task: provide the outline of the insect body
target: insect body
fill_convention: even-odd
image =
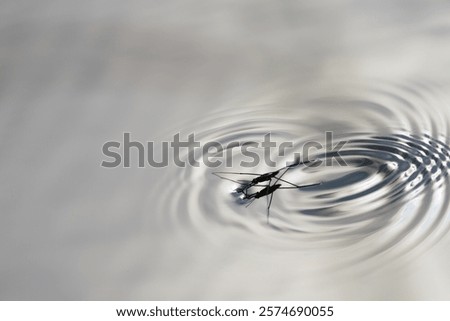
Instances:
[[[220,178],[225,179],[240,184],[240,186],[235,189],[235,192],[242,195],[242,199],[249,200],[251,201],[247,206],[251,205],[254,200],[264,197],[267,197],[267,221],[269,218],[270,212],[270,208],[273,198],[274,192],[279,189],[298,189],[322,184],[318,183],[306,185],[298,185],[290,182],[282,178],[290,169],[301,164],[309,163],[309,161],[303,163],[298,162],[275,171],[262,174],[250,173],[224,172],[218,172],[212,173]],[[250,181],[241,181],[235,180],[222,176],[223,174],[246,175],[257,176]],[[261,187],[263,188],[258,191],[251,194],[250,189]],[[290,186],[284,186],[278,182],[282,182]],[[265,182],[269,182],[266,184],[260,184]]]
[[[255,178],[250,182],[254,185],[255,185],[262,182],[268,181],[277,176],[280,170],[277,170],[277,171],[266,173],[259,176]]]
[[[272,184],[274,185],[269,185],[265,187],[259,191],[255,193],[248,195],[245,196],[244,199],[258,199],[265,196],[273,194],[277,189],[281,187],[281,184]]]

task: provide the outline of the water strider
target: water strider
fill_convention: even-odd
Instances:
[[[247,207],[252,204],[255,199],[266,197],[267,201],[267,222],[269,222],[270,210],[273,198],[274,192],[280,189],[297,189],[319,185],[323,183],[317,183],[305,185],[298,185],[290,182],[282,178],[291,168],[301,165],[311,163],[311,161],[307,161],[301,162],[297,160],[293,163],[275,171],[269,172],[263,174],[235,172],[214,172],[213,174],[222,179],[225,179],[240,184],[240,186],[234,190],[237,193],[242,195],[244,200],[251,200]],[[221,174],[246,175],[257,176],[249,182],[244,182],[221,176]],[[248,191],[254,187],[264,187],[258,191],[251,193]],[[284,186],[277,182],[283,182],[291,186]],[[264,182],[268,182],[267,185],[260,185]]]

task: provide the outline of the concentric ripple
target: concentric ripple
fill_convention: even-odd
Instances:
[[[228,147],[221,159],[224,163],[219,168],[212,168],[205,166],[167,169],[164,183],[157,183],[160,199],[157,208],[162,224],[181,227],[185,231],[205,236],[210,240],[224,239],[238,235],[248,241],[281,249],[296,250],[326,250],[335,253],[338,261],[350,263],[370,260],[379,263],[423,250],[441,238],[448,230],[450,221],[449,192],[450,153],[449,142],[449,106],[440,93],[428,86],[416,84],[408,86],[389,86],[369,90],[356,87],[335,93],[326,98],[306,100],[291,96],[287,99],[280,97],[272,98],[273,104],[244,106],[238,109],[226,109],[210,115],[183,131],[187,135],[191,130],[202,145],[213,141]],[[294,158],[294,152],[304,154],[304,145],[313,141],[322,145],[322,149],[314,148],[309,157],[322,161],[318,167],[298,166],[289,171],[283,178],[290,182],[300,185],[322,182],[321,185],[300,189],[282,189],[275,191],[268,224],[266,198],[257,199],[250,206],[234,191],[240,184],[211,175],[216,171],[231,172],[227,177],[233,180],[249,180],[255,176],[234,174],[238,172],[261,174],[283,167]],[[249,160],[232,143],[262,142],[268,132],[276,143],[293,142],[293,147],[284,155],[278,156],[275,148],[270,156],[278,165],[270,166],[262,161],[251,167],[243,167],[240,162]],[[198,149],[191,157],[201,162],[204,156]],[[332,149],[339,142],[346,142],[338,153]],[[263,159],[263,148],[254,148],[255,152]],[[326,132],[332,132],[333,143],[326,138]]]

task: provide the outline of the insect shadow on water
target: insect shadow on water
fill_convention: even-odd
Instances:
[[[270,209],[275,191],[283,189],[298,189],[320,185],[322,184],[322,182],[305,185],[298,185],[283,179],[283,176],[291,169],[298,166],[307,164],[313,161],[307,161],[301,162],[298,160],[292,164],[271,172],[263,173],[265,174],[237,172],[214,172],[213,174],[220,178],[237,183],[239,186],[234,191],[243,197],[241,198],[245,200],[250,200],[246,207],[250,206],[255,200],[266,196],[267,204],[267,223],[269,223]],[[225,174],[255,176],[257,176],[250,181],[246,180],[235,180],[221,175]],[[255,192],[251,192],[251,189],[255,188],[262,187],[261,189]],[[284,183],[290,186],[283,186]],[[268,184],[260,184],[266,182]]]

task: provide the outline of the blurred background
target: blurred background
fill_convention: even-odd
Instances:
[[[277,104],[286,91],[290,92],[289,103],[351,91],[344,84],[349,82],[363,86],[418,82],[446,94],[450,89],[450,4],[446,1],[247,1],[118,1],[114,0],[68,1],[1,0],[0,5],[0,206],[0,298],[4,300],[241,300],[307,300],[450,299],[450,238],[443,232],[440,241],[408,260],[360,270],[351,266],[333,271],[322,271],[323,267],[332,264],[335,256],[317,255],[315,251],[286,249],[255,240],[261,236],[232,228],[226,223],[193,227],[183,216],[184,211],[196,211],[195,207],[168,206],[181,200],[175,196],[184,184],[195,184],[195,174],[188,180],[181,169],[102,168],[102,145],[110,140],[121,141],[124,132],[130,132],[134,141],[159,141],[183,130],[214,131],[214,124],[207,121],[213,112],[220,111],[228,116],[245,109],[248,104]],[[445,116],[450,107],[439,100],[434,106]],[[429,130],[443,136],[438,138],[448,142],[447,130]],[[203,210],[205,217],[213,216],[214,204],[208,204],[210,212]],[[197,230],[214,231],[206,236]]]

